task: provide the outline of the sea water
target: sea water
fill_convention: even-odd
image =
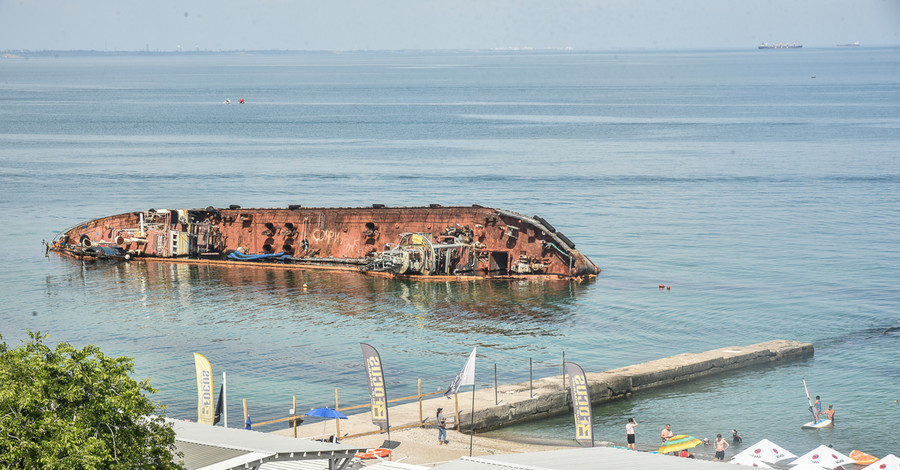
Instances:
[[[642,393],[594,409],[596,440],[623,444],[626,418],[638,419],[638,448],[652,449],[663,426],[702,438],[737,430],[749,444],[766,437],[799,455],[822,443],[847,453],[856,448],[879,456],[900,450],[893,436],[900,410],[900,305],[900,49],[843,48],[814,50],[579,53],[501,52],[74,54],[29,54],[0,60],[0,334],[12,347],[34,330],[79,346],[94,343],[108,354],[134,357],[136,378],[150,378],[171,417],[196,419],[196,390],[192,352],[202,352],[213,363],[217,390],[221,371],[228,372],[230,426],[241,420],[243,398],[255,422],[286,416],[296,394],[299,410],[333,404],[337,388],[341,407],[367,403],[368,395],[359,342],[370,343],[381,352],[390,397],[414,395],[420,378],[426,393],[447,387],[477,345],[479,393],[491,393],[495,364],[500,384],[559,374],[563,357],[595,372],[674,355],[783,339],[813,342],[815,357],[748,369]],[[141,263],[84,262],[45,254],[40,242],[83,220],[150,208],[222,207],[363,206],[371,205],[476,204],[543,216],[604,270],[590,282],[415,282],[337,273]],[[498,431],[501,435],[573,442],[573,419],[565,416]],[[802,378],[837,411],[835,427],[812,432],[799,427],[810,419]]]

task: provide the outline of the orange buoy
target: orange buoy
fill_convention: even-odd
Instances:
[[[659,284],[659,289],[663,289],[665,286],[664,284]]]
[[[671,286],[669,285],[670,286],[666,286],[667,291],[668,290],[671,290]]]

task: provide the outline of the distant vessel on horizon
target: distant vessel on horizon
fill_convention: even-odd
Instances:
[[[837,47],[858,47],[860,46],[860,42],[856,41],[857,42],[842,44],[837,44]]]
[[[765,42],[758,46],[758,49],[787,49],[800,48],[804,47],[800,44],[794,43],[775,43],[769,44]]]

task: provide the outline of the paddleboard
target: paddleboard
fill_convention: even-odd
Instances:
[[[812,421],[802,425],[802,429],[816,429],[821,428],[832,425],[832,420],[823,418],[816,422]]]

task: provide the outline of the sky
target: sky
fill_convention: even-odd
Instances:
[[[266,0],[244,1],[216,0],[0,0],[0,51],[32,50],[162,51],[277,50],[354,50],[543,48],[585,50],[628,50],[737,49],[752,48],[763,42],[796,42],[808,47],[827,47],[858,41],[865,46],[900,46],[900,0],[432,0]]]

